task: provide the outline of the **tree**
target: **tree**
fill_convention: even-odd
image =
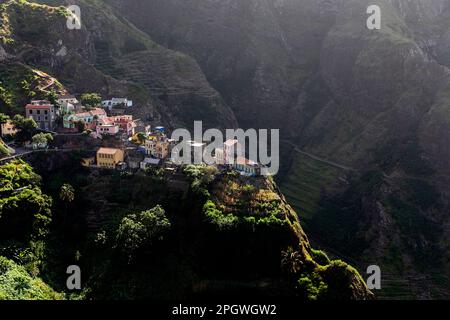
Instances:
[[[52,199],[48,196],[42,193],[40,186],[41,179],[28,164],[21,160],[14,160],[0,167],[0,239],[16,240],[37,239],[41,238],[47,234],[49,230],[48,227],[51,221],[51,213]]]
[[[282,266],[289,274],[294,275],[298,273],[301,269],[303,265],[303,261],[302,256],[300,252],[296,251],[291,247],[289,247],[286,251],[282,251],[282,259],[281,264]]]
[[[2,131],[2,125],[7,123],[7,122],[10,118],[9,116],[2,113],[0,113],[0,136],[1,136],[3,132]]]
[[[52,103],[52,104],[57,105],[58,95],[54,89],[52,89],[46,93],[46,99]]]
[[[60,190],[59,196],[61,200],[67,203],[70,203],[74,201],[75,195],[75,191],[72,185],[65,183],[67,184],[63,184]]]
[[[21,115],[15,115],[13,118],[12,122],[13,124],[19,131],[16,137],[18,141],[25,141],[31,139],[33,133],[38,127],[37,123],[31,118],[25,118]]]
[[[0,300],[60,300],[64,299],[64,295],[56,292],[39,278],[30,276],[25,267],[19,265],[15,262],[6,258],[7,257],[0,256]]]
[[[123,218],[118,229],[116,239],[116,246],[121,252],[127,255],[129,263],[135,257],[138,250],[145,249],[149,249],[155,241],[163,239],[163,235],[171,226],[170,222],[166,217],[164,209],[159,205],[149,210],[130,214]]]
[[[49,142],[53,140],[53,136],[49,133],[38,133],[32,137],[32,141],[34,144],[41,145],[47,145],[48,143]]]
[[[101,102],[101,96],[97,93],[84,93],[86,94],[82,94],[81,99],[82,104],[88,107],[89,108],[94,108],[98,106]]]

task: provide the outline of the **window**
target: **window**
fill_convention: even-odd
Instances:
[[[47,110],[44,111],[45,113],[46,116],[48,113],[48,111]]]
[[[32,114],[34,112],[31,110],[29,110],[29,114]]]
[[[37,110],[37,114],[40,114],[40,110]]]

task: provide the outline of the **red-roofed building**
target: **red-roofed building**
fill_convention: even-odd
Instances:
[[[114,124],[119,126],[120,130],[127,133],[128,137],[134,135],[135,131],[136,124],[133,120],[133,116],[129,115],[120,115],[122,116],[117,116],[111,117],[113,120]]]
[[[55,126],[56,115],[55,108],[49,101],[43,100],[34,100],[29,104],[25,106],[26,113],[26,117],[33,119],[37,123],[39,128],[43,130],[53,130]]]

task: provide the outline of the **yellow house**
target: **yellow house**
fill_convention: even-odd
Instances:
[[[6,122],[7,123],[1,124],[1,131],[2,137],[9,135],[15,135],[18,131],[14,126],[11,120],[9,120]]]
[[[97,166],[102,168],[115,169],[118,164],[124,161],[124,153],[122,150],[113,148],[100,148],[97,152]]]

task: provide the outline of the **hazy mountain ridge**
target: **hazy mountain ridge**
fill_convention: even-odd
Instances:
[[[339,196],[337,207],[353,209],[351,215],[359,229],[343,246],[366,242],[366,250],[358,256],[371,261],[379,261],[386,269],[401,264],[401,269],[427,274],[415,260],[436,259],[429,263],[445,270],[448,252],[445,226],[448,222],[450,162],[450,85],[448,53],[450,49],[448,31],[449,1],[393,1],[387,0],[371,1],[341,0],[316,1],[302,0],[246,1],[108,0],[115,8],[161,44],[188,54],[196,59],[210,82],[223,96],[235,113],[240,124],[245,127],[281,128],[283,138],[289,139],[306,151],[353,168],[362,174],[351,180],[358,188]],[[379,31],[366,29],[367,6],[378,3],[382,10],[382,27]],[[320,239],[326,224],[332,224],[332,216],[326,215],[313,231]],[[420,297],[429,297],[429,292],[413,284],[414,290]],[[363,173],[374,169],[380,176],[373,181]],[[423,258],[438,251],[438,246],[444,253],[433,258]],[[293,163],[287,171],[287,176],[295,171],[297,164]],[[346,230],[347,226],[340,224],[336,230]],[[395,251],[405,253],[387,258]],[[338,242],[330,241],[332,247]],[[417,229],[417,225],[428,226]]]
[[[195,119],[205,119],[212,126],[235,126],[237,122],[244,127],[281,128],[283,136],[306,151],[353,168],[357,177],[340,177],[351,186],[330,202],[328,193],[321,201],[332,203],[312,225],[315,234],[333,239],[334,233],[347,230],[349,226],[339,220],[342,213],[350,214],[352,231],[344,235],[345,242],[328,241],[347,249],[353,245],[363,247],[353,252],[364,262],[379,262],[383,268],[401,269],[405,273],[426,275],[431,273],[414,259],[426,264],[429,258],[431,267],[445,274],[449,253],[448,239],[450,155],[450,88],[449,84],[450,20],[449,1],[285,0],[216,1],[212,0],[105,0],[115,8],[110,9],[99,1],[79,1],[88,22],[84,31],[75,38],[64,30],[64,18],[59,23],[59,32],[73,54],[66,58],[55,58],[48,48],[57,43],[60,35],[54,35],[49,43],[39,38],[42,53],[21,56],[25,62],[51,69],[64,80],[75,80],[67,85],[79,92],[89,87],[106,94],[117,92],[130,95],[139,93],[141,108],[137,114],[173,124],[187,125]],[[369,4],[379,4],[382,9],[382,30],[372,31],[366,29],[366,9]],[[127,33],[134,39],[131,52],[124,51]],[[427,291],[413,285],[417,295],[427,298],[433,295]],[[21,53],[18,47],[4,45],[9,55]],[[285,170],[290,176],[298,164],[294,163]],[[329,236],[326,225],[336,226]],[[40,1],[48,3],[69,3],[61,1]],[[116,79],[126,79],[134,82],[120,82]],[[136,31],[129,21],[141,29]],[[365,175],[370,169],[377,173]]]

